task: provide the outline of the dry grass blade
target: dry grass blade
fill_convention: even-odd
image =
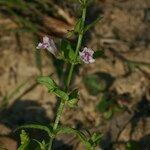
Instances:
[[[46,28],[50,29],[52,33],[57,33],[59,35],[63,35],[67,33],[69,31],[67,30],[72,30],[73,28],[73,26],[68,25],[62,21],[55,18],[53,18],[48,16],[44,16],[43,20],[44,22],[43,23]]]
[[[27,93],[29,92],[27,91],[30,91],[34,88],[36,87],[37,83],[35,79],[36,78],[31,78],[25,81],[21,84],[11,93],[5,97],[4,98],[2,102],[2,104],[0,104],[0,105],[3,110],[6,106],[7,107],[11,106],[11,103],[12,105],[14,101],[20,98]]]
[[[38,35],[49,34],[55,34],[55,31],[57,34],[55,35],[63,36],[68,30],[72,29],[72,25],[74,24],[75,20],[75,18],[71,16],[68,12],[63,10],[64,9],[57,5],[52,1],[49,1],[45,0],[41,1],[37,0],[32,0],[27,2],[25,1],[13,0],[9,0],[7,1],[1,0],[0,3],[1,6],[0,11],[3,15],[8,17],[9,18],[10,18],[17,24],[19,29],[23,29],[23,28],[35,33]]]

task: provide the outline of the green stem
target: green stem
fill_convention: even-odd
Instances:
[[[68,77],[67,82],[67,88],[68,88],[71,81],[72,76],[74,67],[74,64],[72,64],[70,68]]]
[[[52,145],[53,139],[51,136],[50,140],[48,150],[51,150],[52,149]]]
[[[65,103],[62,99],[61,101],[57,112],[57,114],[53,128],[53,130],[56,130],[61,116],[62,112],[64,108]]]
[[[65,105],[66,100],[61,100],[60,104],[57,111],[56,117],[53,128],[54,131],[57,129],[60,119],[61,116]],[[76,60],[78,55],[79,51],[80,50],[83,37],[83,32],[84,34],[83,30],[79,35],[77,44],[75,54],[74,60]],[[68,89],[70,84],[73,72],[73,71],[75,64],[71,64],[70,71],[69,69],[69,74],[67,80],[67,89]],[[86,16],[86,7],[84,7],[82,13],[82,19],[83,25],[82,29],[84,28],[84,24]],[[54,138],[51,138],[50,141],[48,150],[51,150],[52,148],[52,143]]]
[[[54,131],[57,129],[58,125],[62,112],[64,108],[65,103],[62,99],[61,101],[57,111],[56,117],[53,128]],[[48,150],[51,150],[52,149],[52,145],[53,141],[54,138],[51,137],[50,139],[49,146]]]
[[[80,50],[83,37],[83,30],[79,35],[77,44],[75,54],[75,59],[73,60],[76,60],[78,55],[79,51]],[[75,64],[71,64],[71,65],[68,77],[67,82],[67,87],[69,87],[71,80],[73,72],[73,71]],[[83,8],[82,17],[83,27],[84,29],[84,24],[86,16],[86,8],[87,7]]]

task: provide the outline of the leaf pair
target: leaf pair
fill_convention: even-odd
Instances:
[[[58,127],[57,131],[57,135],[60,134],[65,134],[63,133],[67,134],[65,133],[69,134],[73,134],[77,136],[80,140],[82,144],[86,146],[86,148],[90,150],[97,146],[100,142],[102,138],[103,135],[100,133],[94,133],[90,136],[92,137],[89,137],[83,133],[83,132],[73,128],[67,127]]]
[[[47,86],[45,87],[49,90],[48,91],[53,93],[59,97],[63,100],[68,100],[69,98],[68,94],[60,89],[53,79],[51,77],[47,76],[41,76],[37,78],[37,82],[45,86]]]
[[[65,100],[67,103],[69,107],[75,107],[77,105],[79,97],[78,99],[78,90],[76,89],[69,93],[67,93],[61,90],[54,81],[51,77],[45,76],[41,76],[37,78],[38,83],[43,84],[41,85],[47,86],[45,87],[49,90],[48,91],[53,93],[59,97],[63,100]]]
[[[36,124],[30,124],[26,125],[23,125],[17,128],[16,130],[18,130],[24,128],[36,129],[45,131],[50,137],[53,136],[53,130],[52,126],[48,126]],[[27,135],[24,136],[24,132],[23,131],[23,136],[22,137],[25,137]]]
[[[19,150],[29,150],[30,148],[29,143],[30,145],[30,140],[29,135],[24,131],[26,130],[21,130],[20,138],[21,142],[21,144],[18,149]],[[46,131],[44,130],[45,126],[40,125],[36,125],[33,124],[29,125],[25,125],[18,128],[18,129],[21,128],[34,128],[42,130]],[[44,140],[41,142],[37,140],[34,139],[35,142],[39,145],[40,149],[41,150],[47,150],[47,145]],[[37,150],[36,147],[35,149]]]
[[[19,126],[21,127],[17,128],[17,130],[19,129],[26,128],[30,128],[42,130],[46,132],[50,137],[54,137],[55,135],[55,137],[61,134],[73,134],[75,135],[79,138],[83,145],[84,144],[87,148],[88,149],[90,149],[97,146],[101,140],[102,138],[102,134],[98,133],[93,133],[93,134],[90,138],[85,135],[82,131],[77,131],[79,130],[69,127],[63,127],[59,126],[55,131],[53,131],[53,127],[51,126],[48,127],[43,125],[33,124],[30,124],[28,125]],[[21,138],[21,145],[18,150],[23,150],[27,149],[27,148],[29,145],[30,140],[28,135],[23,129],[20,136]],[[41,149],[41,150],[45,150],[45,147],[48,145],[43,141],[44,142],[40,142],[36,140],[35,140],[39,145]]]

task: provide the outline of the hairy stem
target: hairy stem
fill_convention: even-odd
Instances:
[[[77,44],[75,54],[75,56],[74,60],[76,60],[78,55],[79,51],[80,50],[83,37],[83,33],[82,31],[79,35]],[[68,77],[67,83],[67,87],[69,87],[71,80],[73,72],[73,70],[75,65],[73,64],[71,64],[71,65]],[[84,24],[86,16],[86,8],[87,7],[83,8],[82,17],[83,27],[84,29]]]
[[[65,103],[62,99],[61,101],[57,111],[56,118],[54,123],[53,130],[56,130],[58,126],[59,121],[64,107]],[[51,137],[50,139],[49,146],[48,150],[51,150],[52,149],[52,145],[53,141],[54,138]]]
[[[53,138],[51,136],[48,149],[49,150],[53,149],[52,148]]]
[[[56,130],[58,126],[60,119],[61,116],[65,105],[65,101],[67,100],[61,100],[60,104],[57,111],[56,118],[54,123],[53,130]],[[76,60],[80,49],[81,47],[83,36],[84,32],[82,31],[83,32],[79,33],[77,45],[76,47],[74,60]],[[71,65],[68,76],[67,81],[67,90],[68,90],[71,80],[72,77],[75,64],[71,64]],[[82,13],[82,19],[83,25],[82,29],[84,28],[84,24],[86,16],[86,7],[84,7]],[[54,138],[51,138],[50,141],[48,150],[51,150],[52,148],[52,143]]]
[[[62,100],[61,99],[60,105],[59,105],[56,117],[55,122],[53,128],[53,130],[56,130],[61,116],[62,112],[64,108],[65,102]]]

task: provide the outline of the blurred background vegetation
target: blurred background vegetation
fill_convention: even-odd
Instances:
[[[90,132],[97,131],[104,133],[103,140],[100,147],[106,150],[114,149],[125,150],[136,150],[140,149],[149,150],[150,132],[150,67],[150,27],[150,4],[149,0],[116,0],[93,0],[88,9],[87,24],[95,20],[97,16],[103,16],[102,20],[86,34],[83,46],[89,46],[95,51],[100,50],[104,52],[103,57],[97,59],[95,64],[79,66],[76,70],[73,87],[79,86],[80,91],[80,96],[79,107],[73,110],[66,109],[60,123],[81,129],[90,128]],[[68,31],[72,30],[80,13],[79,2],[75,0],[0,0],[0,83],[0,149],[4,147],[9,150],[16,150],[19,143],[19,132],[14,133],[13,130],[20,125],[28,123],[38,123],[47,124],[53,119],[57,104],[54,96],[50,94],[36,83],[35,79],[38,75],[42,74],[46,75],[50,74],[61,84],[60,74],[64,72],[65,65],[61,62],[56,61],[50,54],[45,51],[38,51],[34,48],[44,35],[49,35],[55,39],[58,44],[61,38],[65,38]],[[65,149],[72,150],[72,149],[85,150],[74,137],[67,136],[63,136],[55,142],[55,149]],[[29,130],[30,136],[37,139],[47,138],[45,134]],[[76,43],[76,38],[69,39],[72,43]]]

